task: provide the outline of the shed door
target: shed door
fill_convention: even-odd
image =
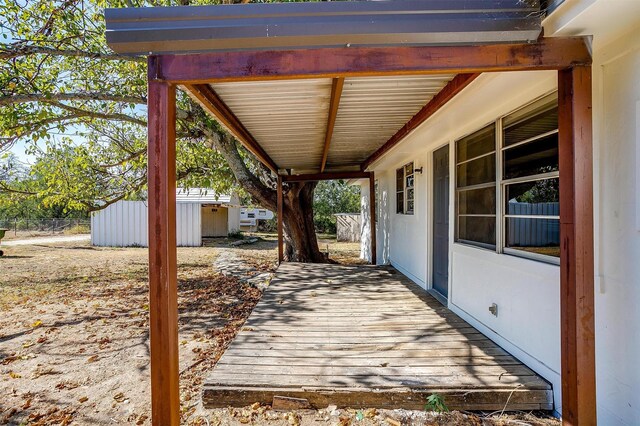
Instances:
[[[203,207],[201,216],[202,224],[202,237],[226,237],[228,234],[228,209],[223,207]]]
[[[447,145],[434,152],[433,157],[433,200],[434,204],[433,225],[433,232],[434,236],[433,247],[433,277],[432,275],[433,288],[445,297],[448,297],[448,261],[449,239],[449,146]]]

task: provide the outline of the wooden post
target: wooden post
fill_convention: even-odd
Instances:
[[[282,177],[278,174],[277,187],[277,221],[278,243],[278,260],[279,264],[283,262],[284,258],[283,235],[283,184]]]
[[[377,262],[376,227],[376,207],[375,180],[375,173],[370,171],[369,178],[370,218],[370,222],[371,254],[371,264],[376,266]]]
[[[165,425],[179,425],[180,406],[179,391],[177,281],[176,235],[176,173],[175,142],[175,107],[176,91],[175,86],[161,81],[154,80],[152,74],[152,57],[150,57],[150,73],[148,87],[148,197],[150,330],[152,424],[156,426]]]
[[[562,416],[564,425],[595,425],[597,420],[596,413],[594,297],[593,186],[592,124],[592,87],[590,66],[577,66],[558,72],[559,106],[560,213],[561,259],[561,326]]]

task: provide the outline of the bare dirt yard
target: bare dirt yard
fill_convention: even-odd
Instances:
[[[53,245],[31,245],[7,247],[5,257],[0,259],[0,424],[25,425],[77,425],[150,424],[147,275],[147,251],[143,248],[92,248],[87,241]],[[274,271],[276,258],[275,244],[272,236],[263,236],[263,240],[255,244],[231,248],[226,240],[218,240],[210,247],[178,249],[179,272],[180,366],[182,423],[190,425],[252,424],[289,426],[326,424],[341,425],[470,424],[559,424],[556,419],[540,418],[524,413],[500,417],[460,413],[439,414],[420,412],[327,409],[321,410],[278,412],[262,405],[236,409],[203,410],[200,400],[202,382],[244,322],[261,296],[260,290],[242,282],[239,277],[221,275],[214,264],[224,250],[234,251],[233,256],[258,272]],[[341,262],[356,261],[359,250],[357,245],[338,245],[326,239],[331,256]]]

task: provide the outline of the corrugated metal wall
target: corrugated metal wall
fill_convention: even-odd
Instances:
[[[91,240],[93,245],[98,246],[125,247],[139,246],[148,247],[148,212],[146,202],[140,201],[120,201],[100,211],[93,213],[91,219]],[[201,235],[200,204],[194,203],[178,203],[176,209],[177,235],[177,246],[201,246]]]

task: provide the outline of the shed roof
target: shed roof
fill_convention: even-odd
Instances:
[[[176,188],[176,202],[181,203],[199,203],[204,204],[208,203],[215,204],[232,204],[232,195],[217,194],[214,190],[205,188]]]
[[[542,15],[539,0],[381,0],[377,1],[348,1],[161,7],[105,9],[108,45],[118,53],[136,54],[189,53],[217,50],[312,48],[323,47],[393,45],[447,45],[458,44],[535,41],[540,36]]]

